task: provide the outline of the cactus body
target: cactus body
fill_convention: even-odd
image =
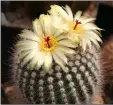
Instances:
[[[66,69],[64,70],[60,69],[62,68],[58,65],[59,64],[53,63],[52,68],[53,69],[49,71],[51,72],[46,73],[41,67],[39,70],[37,69],[30,70],[28,69],[29,63],[24,66],[23,67],[22,61],[23,60],[19,61],[17,52],[16,54],[15,52],[14,59],[14,68],[13,66],[14,72],[14,79],[17,83],[25,97],[27,97],[30,102],[33,103],[37,104],[41,103],[48,104],[71,104],[78,103],[76,104],[83,103],[91,103],[92,97],[93,99],[94,94],[98,94],[99,90],[99,88],[98,84],[100,79],[101,79],[100,74],[97,54],[95,49],[90,49],[92,50],[87,49],[84,53],[79,47],[77,50],[76,48],[76,54],[73,56],[69,56],[68,59],[68,65],[66,65]]]

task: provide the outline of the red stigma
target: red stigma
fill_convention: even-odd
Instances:
[[[77,20],[76,21],[76,25],[75,23],[74,29],[75,31],[75,29],[79,23],[80,24],[82,23]]]
[[[50,48],[51,47],[49,41],[50,41],[50,37],[48,35],[47,38],[44,38],[47,44],[47,47]]]

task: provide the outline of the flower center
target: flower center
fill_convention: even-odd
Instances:
[[[48,36],[45,38],[44,39],[46,43],[47,48],[51,48],[50,41],[50,37]]]
[[[73,42],[79,43],[80,42],[79,37],[81,37],[82,35],[84,35],[84,28],[81,22],[79,21],[77,19],[75,23],[73,23],[73,21],[70,21],[68,22],[69,28],[70,28],[69,33],[75,33],[75,34],[72,34],[68,36],[70,40],[71,39]],[[75,35],[76,34],[76,35]]]
[[[74,27],[74,31],[76,29],[77,25],[81,24],[81,21],[80,23],[77,19]]]
[[[77,20],[76,20],[75,24],[72,22],[70,22],[68,23],[70,28],[70,32],[74,32],[78,34],[83,35],[84,33],[84,29],[81,22]]]
[[[40,47],[42,51],[54,51],[55,50],[57,45],[57,40],[53,37],[55,36],[49,35],[48,35],[44,37],[41,42]]]

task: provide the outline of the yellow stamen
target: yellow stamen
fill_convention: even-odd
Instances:
[[[42,40],[40,44],[40,49],[43,51],[47,51],[45,52],[50,51],[54,51],[56,49],[57,45],[57,40],[53,37],[55,36],[50,35],[46,35]]]
[[[84,33],[84,29],[82,25],[77,25],[75,30],[72,30],[75,32],[79,34],[79,35],[83,35]]]

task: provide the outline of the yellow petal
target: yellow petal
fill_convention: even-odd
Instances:
[[[20,37],[26,39],[26,40],[30,40],[33,41],[31,40],[38,42],[40,41],[39,37],[33,32],[29,30],[24,29],[22,32],[24,33],[19,34]]]
[[[67,47],[63,46],[59,46],[57,49],[60,51],[61,51],[65,54],[75,54],[75,51]]]
[[[66,68],[65,67],[64,62],[54,53],[52,53],[53,58],[56,63],[61,66],[62,69]]]
[[[44,56],[43,52],[37,52],[38,58],[37,56],[38,61],[36,65],[36,69],[39,70],[39,68],[43,65],[44,61]]]
[[[58,50],[55,52],[58,57],[65,63],[67,64],[67,60],[66,56],[60,51]]]
[[[68,40],[63,40],[59,41],[59,44],[63,46],[71,47],[72,48],[76,48],[75,43],[72,42]]]
[[[66,4],[65,9],[67,12],[69,16],[70,20],[73,20],[73,16],[71,8],[67,5]]]
[[[33,29],[36,34],[40,37],[44,36],[42,29],[42,27],[40,21],[37,19],[36,18],[33,22]]]
[[[57,5],[52,5],[51,8],[52,9],[48,12],[51,14],[55,14],[59,13],[60,15],[63,19],[68,20],[69,18],[69,17],[65,10],[61,7]]]
[[[51,21],[51,17],[48,15],[41,14],[39,18],[41,24],[45,35],[53,33],[50,31],[52,31],[51,28],[52,28],[51,24],[52,22]]]
[[[97,19],[95,18],[87,18],[89,19],[82,20],[82,24],[87,24],[85,23],[91,22]]]
[[[102,30],[102,29],[97,27],[97,26],[92,23],[86,23],[88,24],[84,24],[85,31],[86,30]]]
[[[79,20],[80,16],[81,18],[82,11],[78,11],[75,15],[74,17],[74,21]]]
[[[52,56],[53,55],[49,52],[46,52],[48,53],[45,53],[44,62],[44,70],[47,72],[49,72],[51,68],[52,64],[52,59],[53,61]]]

